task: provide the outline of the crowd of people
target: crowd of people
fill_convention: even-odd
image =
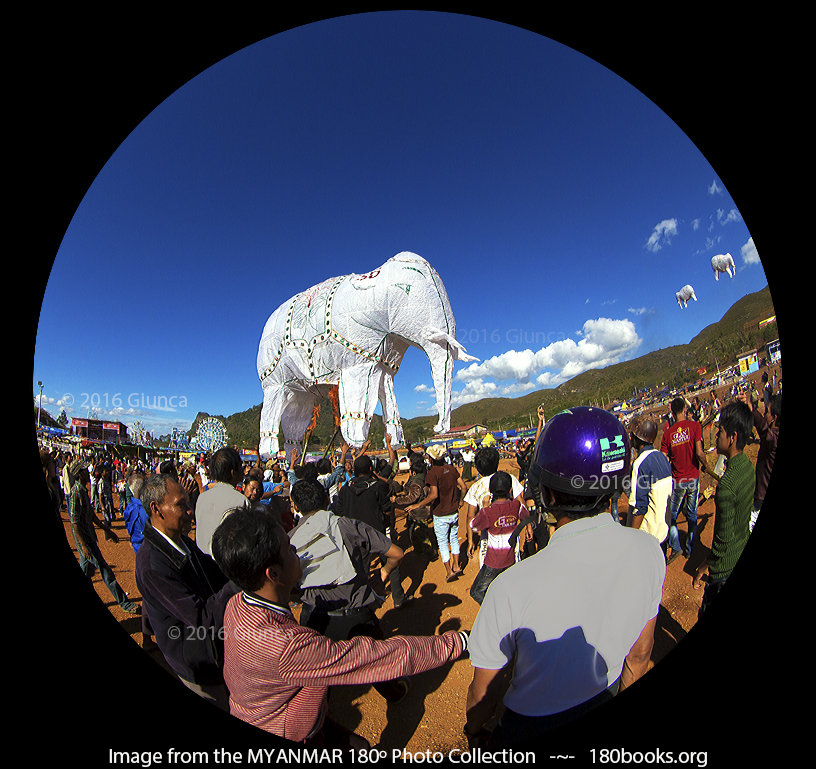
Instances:
[[[41,450],[42,469],[58,517],[64,505],[81,567],[89,579],[97,569],[121,609],[140,613],[144,646],[156,645],[179,679],[202,698],[246,722],[308,747],[368,747],[368,742],[329,719],[329,687],[367,682],[392,704],[409,695],[411,677],[469,654],[473,672],[462,722],[470,747],[509,748],[577,717],[638,680],[648,668],[667,565],[699,548],[696,525],[701,473],[708,473],[716,483],[713,543],[693,576],[693,588],[703,589],[701,616],[727,583],[760,513],[773,466],[781,417],[781,390],[765,371],[762,394],[753,386],[733,391],[724,405],[715,398],[673,399],[659,446],[655,446],[662,417],[639,413],[626,425],[604,408],[574,407],[546,419],[541,408],[536,438],[517,446],[518,476],[499,469],[500,453],[494,445],[462,453],[462,472],[442,445],[405,446],[411,470],[405,483],[397,482],[397,455],[387,434],[388,458],[370,456],[368,443],[357,451],[346,446],[314,463],[294,455],[247,463],[233,446],[187,462],[133,460]],[[397,610],[421,611],[422,598],[404,593],[400,568],[405,552],[397,543],[397,521],[404,521],[412,548],[428,561],[441,558],[448,583],[463,579],[462,549],[480,565],[468,592],[479,608],[473,628],[427,636],[386,636],[376,614],[389,592]],[[123,518],[134,552],[141,607],[126,596],[99,549],[96,531],[117,543],[111,522]],[[709,467],[701,425],[714,424],[713,447],[719,462]],[[559,592],[546,600],[524,585],[558,583]],[[744,453],[751,439],[759,441],[756,468]],[[623,493],[628,499],[628,511],[617,508]],[[501,703],[504,707],[498,723],[491,721]],[[685,536],[677,524],[683,514]]]

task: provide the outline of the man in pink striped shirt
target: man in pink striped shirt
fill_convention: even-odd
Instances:
[[[296,622],[289,608],[291,591],[303,576],[299,559],[284,530],[268,511],[254,507],[236,511],[222,521],[213,536],[213,555],[222,570],[242,591],[228,602],[224,619],[225,652],[224,677],[230,693],[230,712],[235,717],[284,738],[318,748],[366,748],[367,742],[327,720],[327,694],[329,685],[367,684],[418,674],[457,659],[467,649],[467,632],[451,631],[432,637],[397,636],[381,641],[362,636],[336,642]]]

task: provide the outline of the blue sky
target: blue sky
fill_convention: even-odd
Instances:
[[[198,411],[228,415],[261,403],[262,393],[255,365],[263,324],[276,307],[293,295],[330,277],[371,271],[402,250],[419,253],[436,268],[446,285],[462,343],[480,363],[457,363],[452,406],[487,396],[516,396],[562,382],[588,368],[604,366],[689,340],[741,298],[768,283],[745,221],[725,182],[685,133],[657,106],[619,76],[577,51],[533,32],[498,22],[453,14],[403,12],[356,15],[317,22],[258,41],[205,70],[156,107],[127,137],[88,189],[59,247],[43,301],[34,354],[33,393],[42,379],[44,407],[83,417],[93,405],[101,418],[143,422],[157,434],[187,428]],[[435,413],[429,364],[420,350],[410,349],[394,382],[402,418]],[[729,251],[738,271],[715,282],[709,259]],[[685,283],[693,285],[698,300],[680,310],[674,295]],[[124,303],[131,314],[125,323],[112,313]],[[165,398],[167,410],[143,406]]]

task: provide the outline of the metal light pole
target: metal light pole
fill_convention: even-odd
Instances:
[[[43,383],[40,381],[38,381],[38,385],[40,389],[39,401],[38,406],[38,410],[37,427],[40,428],[41,405],[42,397]]]

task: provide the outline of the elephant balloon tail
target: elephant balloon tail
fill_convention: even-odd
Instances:
[[[335,385],[330,388],[328,396],[331,403],[336,431],[340,429],[341,421],[340,417],[339,394],[339,385]],[[335,432],[335,438],[337,433]]]
[[[341,425],[339,401],[339,385],[334,385],[329,389],[328,397],[331,404],[333,414],[335,430],[334,434],[323,455],[324,459],[333,449],[334,443],[341,429]]]
[[[303,465],[305,458],[309,441],[315,428],[320,411],[320,402],[316,402],[314,407],[311,421],[305,432],[300,460],[300,464]]]

